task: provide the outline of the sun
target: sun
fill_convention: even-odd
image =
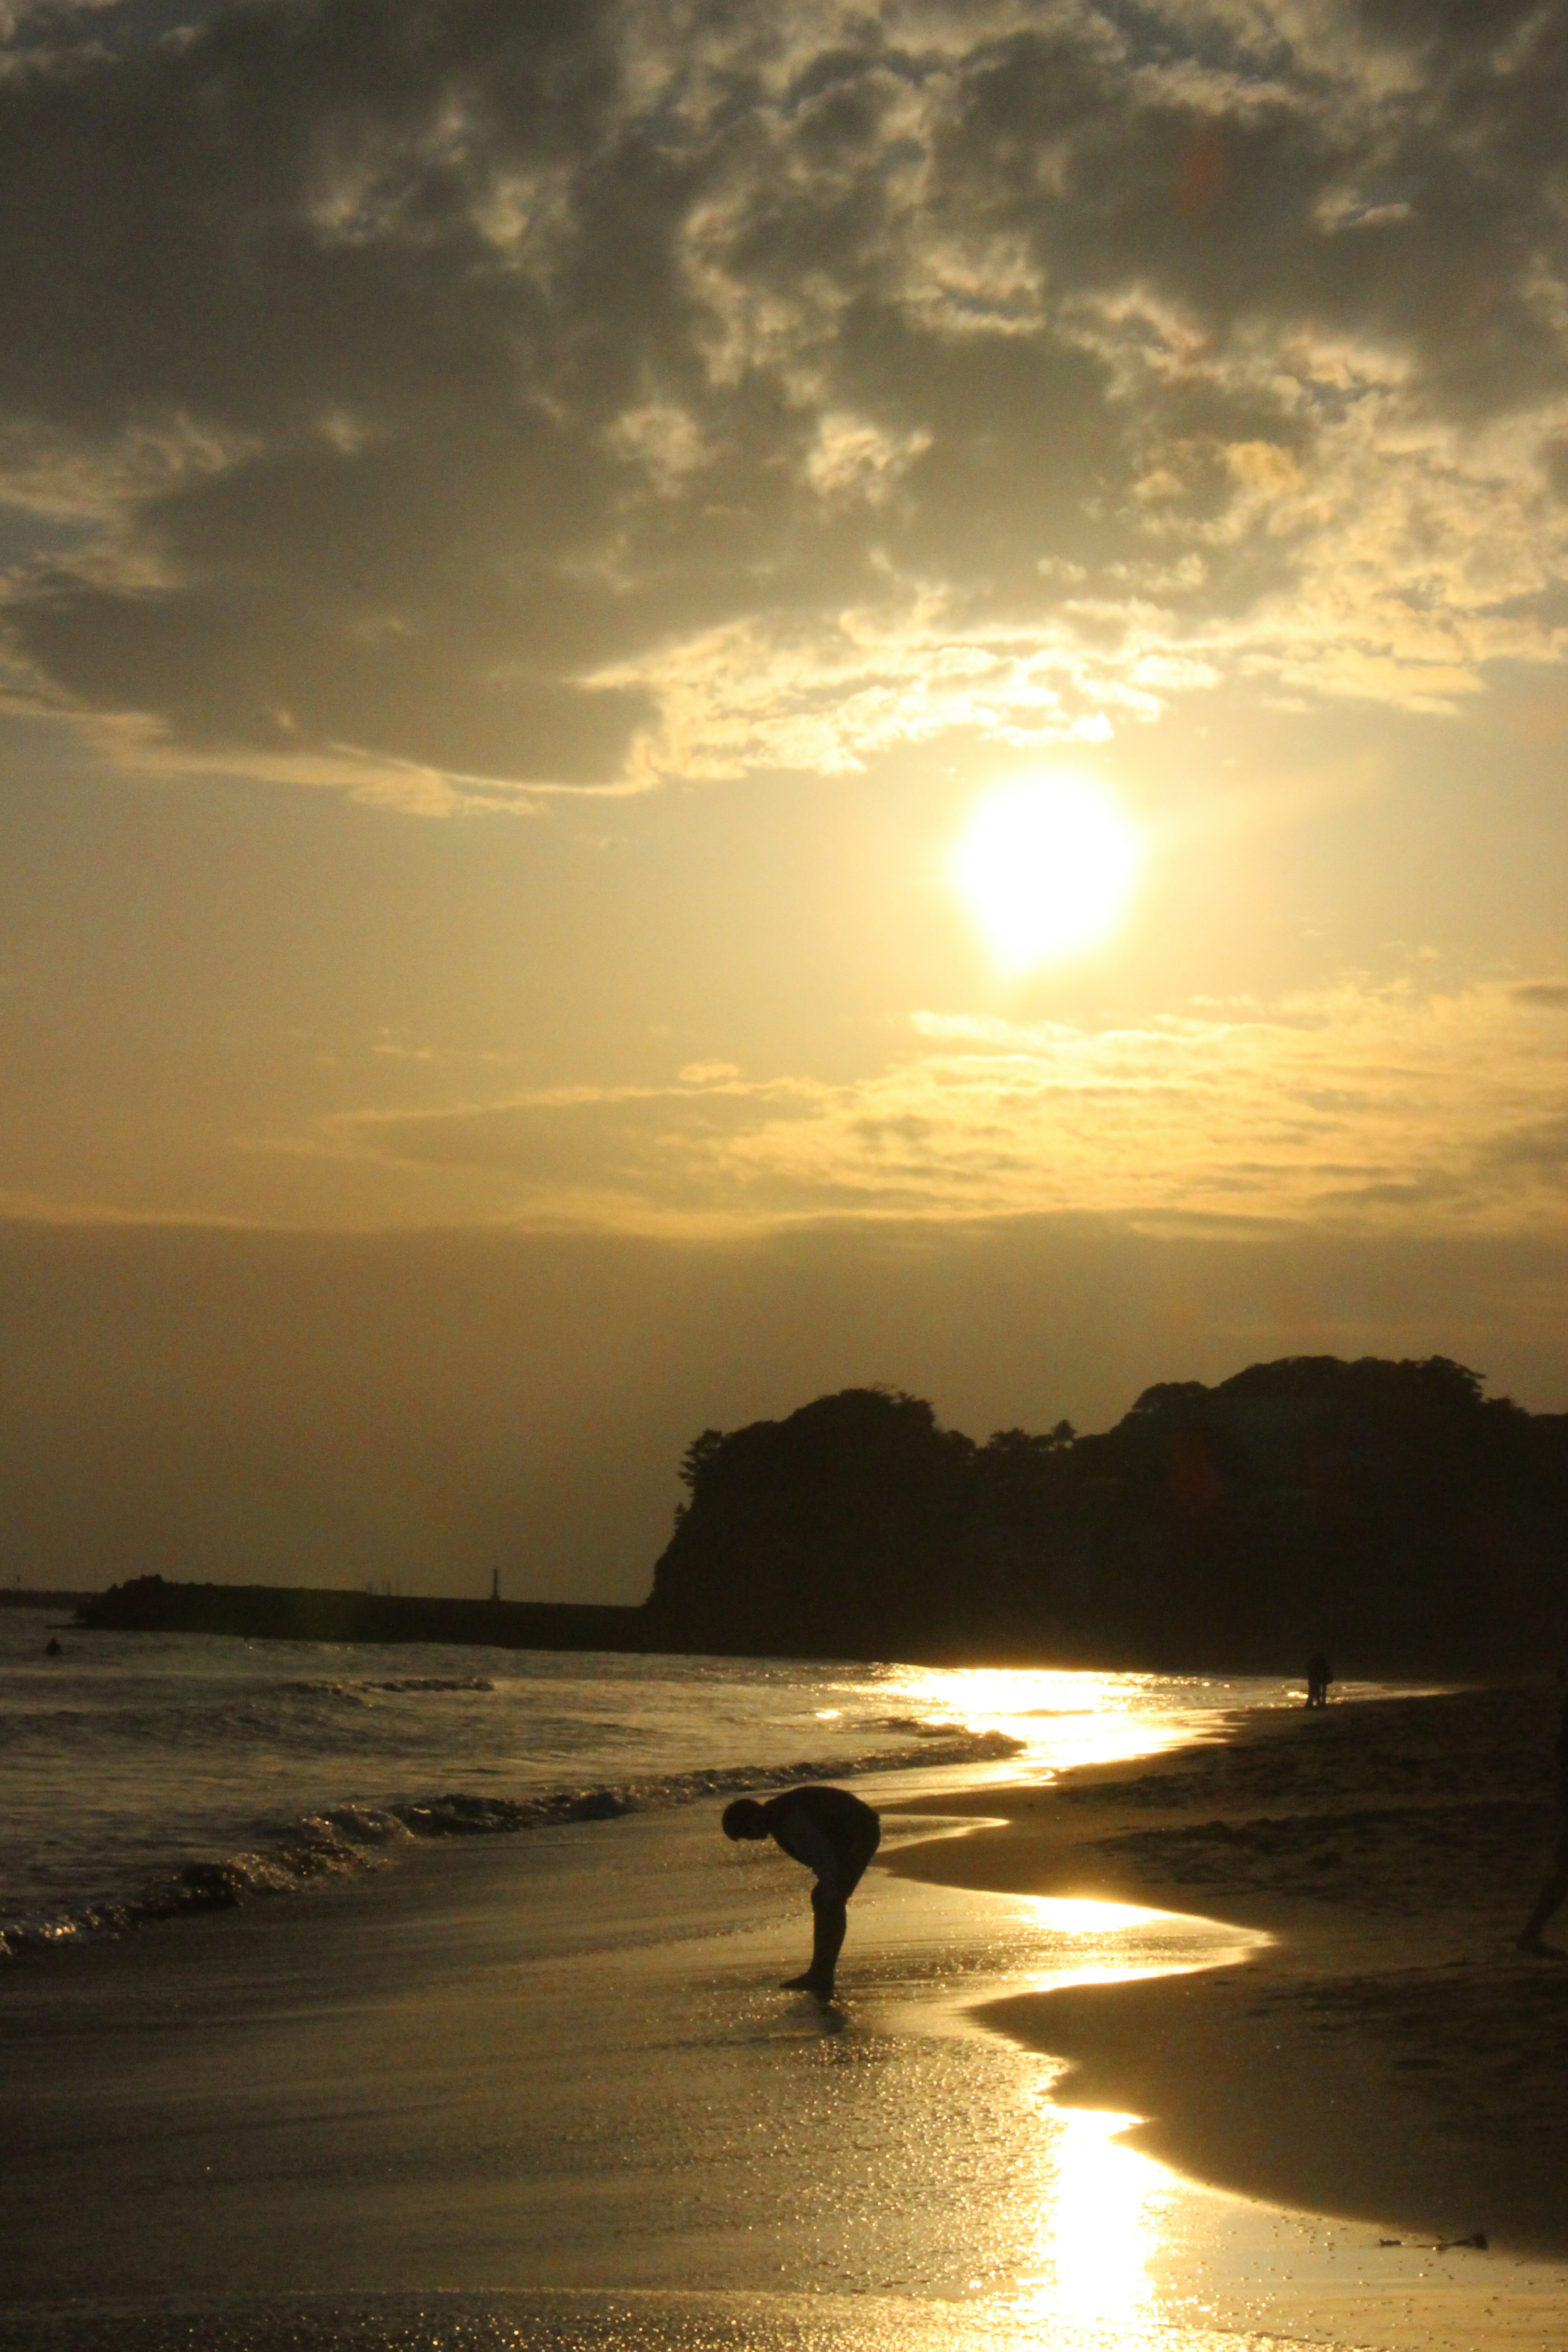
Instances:
[[[1024,778],[996,788],[978,803],[952,855],[950,876],[1000,966],[1019,973],[1092,947],[1115,929],[1130,900],[1142,859],[1140,833],[1107,790],[1078,775],[1059,772]]]

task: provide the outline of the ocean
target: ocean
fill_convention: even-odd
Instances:
[[[614,1818],[812,1778],[841,1780],[946,1767],[1025,1778],[1195,1737],[1224,1710],[1300,1703],[1300,1685],[1283,1681],[763,1660],[530,1653],[447,1646],[248,1643],[218,1636],[76,1633],[33,1611],[0,1611],[0,1958],[391,1867],[419,1841],[527,1832],[543,1823]]]

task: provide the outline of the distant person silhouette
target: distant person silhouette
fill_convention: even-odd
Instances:
[[[811,1965],[804,1974],[785,1981],[784,1989],[808,1990],[825,2001],[832,1997],[837,1959],[847,1933],[847,1903],[880,1842],[880,1818],[874,1809],[846,1790],[825,1785],[810,1785],[787,1791],[764,1802],[745,1797],[730,1803],[722,1816],[723,1832],[732,1841],[758,1841],[771,1837],[785,1853],[815,1873],[816,1881],[811,1898],[814,1918],[814,1946]]]
[[[1554,1745],[1556,1792],[1556,1827],[1553,1864],[1541,1888],[1534,1910],[1517,1941],[1520,1950],[1544,1955],[1556,1949],[1542,1940],[1542,1930],[1568,1897],[1568,1697],[1565,1701]]]
[[[1330,1660],[1320,1651],[1309,1660],[1306,1672],[1307,1686],[1306,1706],[1310,1708],[1326,1706],[1329,1685],[1334,1678]]]
[[[46,1646],[45,1655],[51,1657],[58,1657],[63,1654],[62,1647],[57,1638],[52,1636]]]

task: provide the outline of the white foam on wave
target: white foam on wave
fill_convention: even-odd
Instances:
[[[942,1727],[909,1726],[921,1734],[921,1746],[905,1750],[769,1766],[752,1764],[663,1774],[615,1785],[553,1789],[516,1798],[455,1792],[372,1805],[352,1802],[302,1816],[263,1844],[211,1860],[195,1860],[153,1879],[132,1896],[104,1896],[47,1916],[0,1921],[0,1961],[89,1937],[110,1937],[170,1919],[233,1908],[248,1900],[289,1893],[381,1867],[399,1842],[517,1833],[545,1825],[609,1820],[632,1812],[810,1780],[837,1780],[881,1771],[1001,1759],[1019,1752],[1024,1743],[1000,1731],[942,1733]]]
[[[497,1687],[491,1678],[478,1674],[461,1676],[410,1675],[383,1678],[328,1678],[297,1679],[278,1685],[279,1690],[304,1695],[356,1697],[368,1693],[415,1694],[443,1693],[490,1693]]]

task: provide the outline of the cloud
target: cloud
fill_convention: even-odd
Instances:
[[[1367,0],[1157,0],[1135,16],[1082,0],[892,0],[883,10],[568,0],[260,0],[166,35],[136,9],[12,9],[0,113],[0,516],[36,550],[0,578],[0,614],[19,692],[132,753],[366,792],[431,811],[785,766],[832,772],[958,730],[1016,747],[1100,739],[1224,680],[1443,712],[1479,692],[1496,666],[1563,659],[1567,302],[1559,137],[1568,28],[1555,10],[1390,11]]]
[[[528,1222],[638,1230],[752,1230],[825,1219],[984,1222],[1042,1215],[1109,1217],[1148,1231],[1223,1230],[1239,1237],[1294,1227],[1342,1234],[1568,1235],[1560,1177],[1568,1139],[1568,1053],[1560,994],[1528,998],[1500,981],[1458,992],[1346,980],[1331,990],[1278,1002],[1205,1003],[1152,1021],[1115,1028],[1014,1024],[989,1015],[917,1013],[912,1051],[886,1068],[848,1085],[788,1076],[753,1082],[722,1066],[692,1066],[669,1087],[562,1087],[421,1111],[353,1114],[330,1121],[316,1148],[410,1165],[476,1171],[490,1182],[493,1211]]]

